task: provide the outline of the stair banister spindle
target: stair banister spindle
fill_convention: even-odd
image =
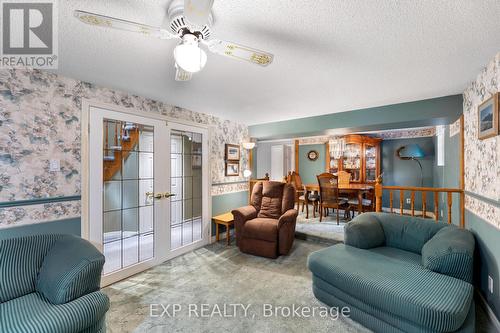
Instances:
[[[448,224],[451,224],[452,222],[452,218],[451,214],[452,210],[452,192],[448,192],[447,194],[447,198],[448,214]]]
[[[427,209],[426,204],[426,191],[422,191],[422,217],[425,218],[426,218],[426,211],[427,213],[426,207]]]
[[[437,192],[434,192],[434,211],[436,223],[439,219],[439,199],[438,201],[439,196],[439,192],[435,191]]]
[[[400,190],[400,215],[403,215],[404,211],[404,190]]]

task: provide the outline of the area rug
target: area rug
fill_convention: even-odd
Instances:
[[[307,255],[328,245],[320,243],[296,240],[290,254],[276,259],[268,259],[240,253],[235,246],[225,246],[223,242],[215,243],[181,256],[156,267],[103,289],[110,298],[111,306],[107,316],[107,332],[302,332],[368,332],[365,328],[348,318],[341,316],[320,316],[298,317],[287,312],[278,311],[277,315],[265,316],[264,306],[273,311],[280,308],[305,307],[321,309],[324,305],[315,298],[311,289],[311,275],[307,268]],[[249,307],[247,317],[240,308],[233,312],[230,305],[239,304]],[[208,317],[201,317],[204,303],[209,310]],[[194,311],[189,312],[189,306],[196,307],[198,316]],[[173,306],[180,310],[173,315]],[[216,304],[220,311],[213,312]],[[222,312],[225,304],[228,311]]]
[[[348,221],[343,218],[343,213],[341,210],[341,213],[338,226],[337,224],[336,215],[331,213],[327,216],[323,217],[322,222],[319,221],[319,217],[316,213],[316,217],[312,217],[312,213],[309,214],[309,218],[306,218],[306,214],[301,212],[297,218],[296,229],[296,237],[300,239],[317,241],[332,244],[343,242],[344,238],[344,226]]]

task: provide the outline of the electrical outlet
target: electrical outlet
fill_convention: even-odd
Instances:
[[[494,282],[492,277],[489,274],[488,276],[488,289],[491,294],[493,294],[493,282]]]
[[[406,204],[410,204],[411,203],[411,199],[409,198],[406,199]]]

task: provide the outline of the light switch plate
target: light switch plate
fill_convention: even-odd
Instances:
[[[49,162],[49,171],[52,172],[56,172],[60,171],[60,160],[56,159],[51,159]]]

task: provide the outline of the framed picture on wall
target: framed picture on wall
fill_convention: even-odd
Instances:
[[[225,147],[225,157],[226,161],[239,161],[240,159],[240,147],[239,145],[231,144],[226,144]]]
[[[225,167],[225,175],[228,176],[239,176],[240,170],[239,162],[240,161],[236,162],[227,161]]]
[[[478,138],[482,140],[498,135],[499,127],[499,93],[498,92],[478,106]]]

